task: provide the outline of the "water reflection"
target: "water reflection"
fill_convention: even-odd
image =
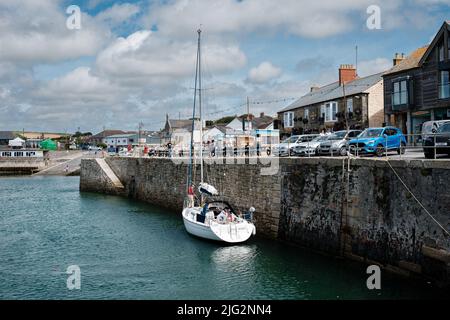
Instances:
[[[255,261],[258,254],[257,245],[239,245],[237,246],[232,246],[222,247],[215,250],[211,253],[211,258],[214,263],[216,268],[221,271],[226,272],[230,272],[249,273],[253,272],[255,265]]]

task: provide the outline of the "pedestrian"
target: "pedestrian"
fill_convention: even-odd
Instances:
[[[188,194],[189,206],[190,208],[194,207],[194,186],[192,183],[192,185],[188,187]]]

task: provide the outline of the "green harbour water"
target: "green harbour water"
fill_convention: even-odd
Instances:
[[[227,246],[198,239],[187,234],[180,215],[147,204],[118,197],[79,192],[79,177],[13,177],[0,179],[0,299],[418,299],[449,298],[449,293],[435,288],[430,285],[382,273],[382,290],[369,291],[366,286],[366,266],[360,264],[321,255],[281,243],[256,237],[244,245]],[[81,290],[68,290],[66,284],[67,277],[66,270],[69,265],[78,265],[81,270]]]

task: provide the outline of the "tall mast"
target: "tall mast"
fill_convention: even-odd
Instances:
[[[202,107],[202,98],[201,77],[201,29],[199,29],[198,32],[198,68],[199,90],[199,101],[200,123],[200,155],[201,177],[201,183],[205,181],[202,180],[204,179],[203,174],[203,128]]]
[[[192,185],[193,181],[193,176],[192,178],[193,172],[193,163],[195,155],[194,152],[194,139],[195,123],[196,109],[197,89],[199,70],[199,64],[200,54],[199,50],[200,46],[200,34],[199,32],[198,47],[196,61],[195,77],[194,94],[194,101],[192,119],[191,135],[190,152],[189,151],[190,156],[190,160],[188,170],[188,183],[187,188],[188,188]]]

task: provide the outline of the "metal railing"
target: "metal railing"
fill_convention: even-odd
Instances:
[[[425,134],[415,134],[403,135],[405,139],[395,136],[374,137],[369,139],[375,142],[371,144],[367,144],[367,138],[363,139],[355,138],[348,141],[342,145],[346,148],[345,156],[360,157],[366,157],[372,155],[379,157],[418,158],[436,159],[446,155],[450,155],[450,137],[448,134],[436,133],[429,133]],[[203,147],[203,159],[214,158],[243,157],[310,157],[343,156],[340,151],[335,153],[331,149],[329,153],[320,152],[321,145],[336,142],[338,140],[325,140],[319,144],[316,142],[310,141],[299,144],[293,144],[281,150],[279,149],[279,145],[249,146],[239,147]],[[189,158],[190,155],[189,148],[174,148],[170,149],[161,147],[156,149],[149,149],[148,155],[143,153],[143,148],[129,156],[136,157],[177,158]],[[197,146],[194,150],[193,157],[200,158],[200,148]]]

